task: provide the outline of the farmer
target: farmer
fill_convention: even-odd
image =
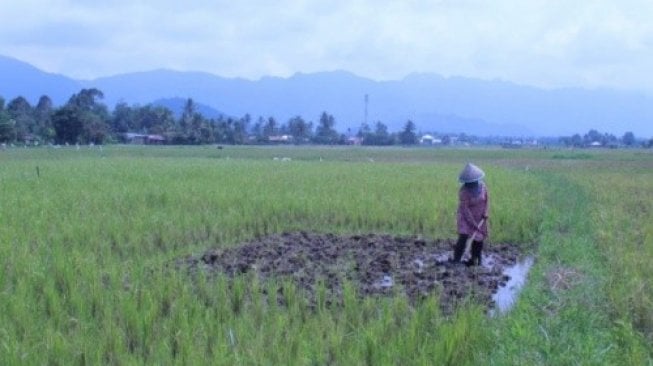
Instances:
[[[488,235],[488,228],[487,224],[488,212],[488,192],[486,186],[482,179],[486,175],[481,169],[473,164],[468,163],[461,172],[459,176],[459,181],[463,183],[459,191],[459,201],[457,213],[457,228],[459,236],[454,251],[453,262],[460,262],[468,240],[473,236],[471,248],[471,259],[464,264],[471,265],[480,265],[482,260],[483,241]]]

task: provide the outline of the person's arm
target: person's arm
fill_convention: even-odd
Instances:
[[[483,219],[487,220],[489,216],[489,194],[486,186],[485,189],[485,209],[483,215]]]

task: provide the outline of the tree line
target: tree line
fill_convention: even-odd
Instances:
[[[372,145],[417,144],[416,126],[411,120],[407,121],[403,130],[395,133],[390,133],[386,125],[379,121],[371,127],[364,122],[355,135],[350,131],[346,134],[339,133],[335,128],[336,122],[334,117],[326,112],[322,112],[316,125],[298,115],[281,124],[273,117],[252,119],[249,114],[239,118],[220,116],[216,118],[207,118],[197,111],[197,104],[188,98],[178,118],[169,108],[150,104],[142,106],[118,103],[112,112],[101,101],[104,96],[100,89],[82,89],[61,106],[56,108],[51,99],[44,94],[33,107],[22,95],[6,103],[0,96],[0,143],[10,143],[97,144],[126,142],[128,133],[161,136],[167,144],[264,144],[268,143],[321,144],[337,144],[358,143]]]
[[[633,147],[640,145],[644,147],[653,147],[653,137],[647,141],[638,141],[638,140],[632,131],[625,132],[623,136],[619,137],[609,133],[602,133],[595,129],[591,129],[583,135],[577,133],[571,136],[565,136],[560,138],[560,140],[566,147],[591,147],[595,146],[604,147],[616,147],[620,146]]]
[[[340,144],[383,145],[413,145],[418,143],[417,129],[414,123],[408,119],[400,132],[390,132],[385,124],[379,121],[372,124],[362,123],[356,132],[341,133],[337,131],[335,118],[325,111],[320,115],[317,124],[296,115],[285,122],[279,122],[273,117],[252,119],[249,114],[236,118],[222,115],[216,118],[207,118],[197,111],[197,104],[191,99],[187,99],[178,117],[167,107],[149,104],[143,106],[118,103],[111,112],[101,100],[105,97],[99,89],[83,89],[72,95],[64,105],[56,107],[48,96],[42,95],[34,107],[22,95],[6,103],[0,96],[0,143],[51,144],[96,144],[128,142],[128,134],[156,135],[166,144],[269,144],[274,143],[335,145]],[[570,147],[583,147],[598,146],[609,147],[642,145],[646,147],[653,147],[653,138],[646,141],[638,140],[631,131],[619,137],[592,129],[585,134],[561,137],[559,142]],[[466,135],[460,134],[461,141]]]

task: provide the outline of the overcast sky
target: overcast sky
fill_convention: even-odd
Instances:
[[[264,75],[289,76],[295,73],[342,69],[377,80],[399,79],[413,72],[431,72],[443,75],[498,79],[545,87],[608,87],[653,91],[653,0],[580,1],[436,0],[431,1],[337,0],[328,1],[268,0],[246,1],[144,0],[5,0],[0,3],[0,54],[26,61],[44,70],[78,78],[88,78],[161,68],[210,72],[221,76],[257,79]]]

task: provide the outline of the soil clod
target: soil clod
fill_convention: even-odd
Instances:
[[[290,279],[308,295],[310,303],[315,304],[315,290],[322,282],[335,302],[339,303],[344,281],[350,281],[356,288],[360,296],[378,296],[404,293],[412,303],[432,294],[438,295],[443,313],[451,313],[459,302],[469,296],[490,308],[495,306],[493,295],[510,280],[510,276],[505,274],[505,269],[516,264],[522,255],[516,245],[491,243],[485,246],[483,266],[468,267],[459,263],[452,263],[447,260],[456,242],[452,239],[439,239],[431,240],[416,236],[402,237],[374,234],[360,234],[345,236],[305,232],[291,232],[257,238],[232,248],[210,250],[198,256],[190,256],[176,261],[177,267],[187,268],[189,272],[205,271],[209,274],[223,274],[230,277],[253,272],[262,280],[271,279]]]

